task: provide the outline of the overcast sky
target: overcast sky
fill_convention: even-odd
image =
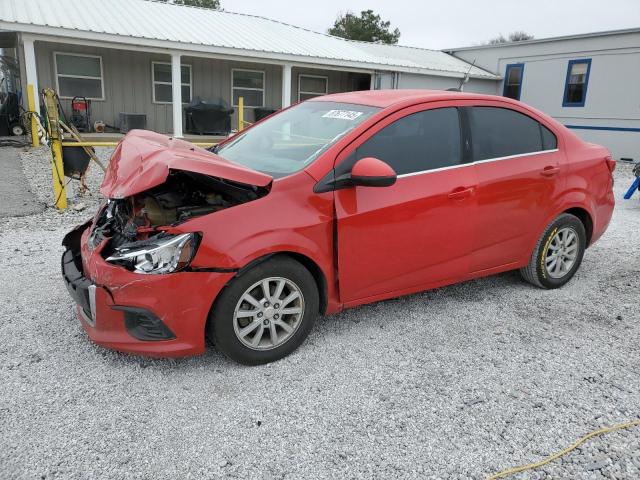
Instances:
[[[372,9],[401,30],[400,44],[435,49],[479,44],[499,34],[506,35],[515,30],[523,30],[539,38],[607,30],[640,27],[640,0],[441,0],[322,0],[311,2],[296,0],[220,0],[224,10],[263,16],[324,33],[332,25],[338,13],[348,10],[358,13],[362,10]]]

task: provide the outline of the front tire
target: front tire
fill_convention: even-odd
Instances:
[[[578,218],[571,214],[563,213],[556,218],[545,230],[538,241],[533,251],[529,264],[520,270],[522,277],[528,282],[541,288],[550,289],[558,288],[567,283],[574,275],[581,263],[586,247],[586,234],[584,226]]]
[[[307,337],[319,312],[319,297],[317,285],[312,275],[303,265],[289,257],[283,256],[276,256],[257,265],[234,279],[221,293],[210,314],[207,326],[207,336],[215,345],[217,349],[233,360],[248,365],[256,365],[276,361],[286,356],[296,349]]]

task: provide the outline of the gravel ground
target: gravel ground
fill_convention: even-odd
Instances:
[[[28,183],[23,172],[22,164],[20,156],[20,149],[10,146],[0,148],[0,167],[2,174],[0,177],[0,217],[19,216],[33,215],[42,211],[44,207],[42,203],[38,201],[29,189],[25,187]],[[0,137],[0,141],[5,141],[5,138]]]
[[[23,170],[28,180],[31,191],[35,193],[38,201],[44,203],[55,215],[69,217],[69,211],[61,214],[53,207],[55,200],[52,189],[52,179],[50,165],[51,160],[49,150],[43,147],[32,149],[21,152]],[[86,181],[89,191],[82,196],[78,191],[79,182],[67,179],[67,197],[72,217],[75,212],[87,209],[87,213],[83,214],[83,218],[94,213],[101,197],[98,190],[103,177],[102,170],[94,162],[90,162],[86,177]],[[96,155],[101,161],[105,167],[114,148],[96,148]]]
[[[0,283],[3,287],[0,335],[0,479],[259,478],[272,479],[377,478],[481,478],[497,470],[537,460],[564,447],[593,429],[640,417],[639,309],[640,259],[637,233],[640,222],[640,201],[619,201],[610,230],[587,254],[575,279],[562,289],[547,292],[524,284],[514,272],[358,308],[320,320],[307,341],[295,354],[275,364],[248,368],[230,362],[212,348],[203,357],[175,360],[152,360],[115,353],[90,344],[79,324],[59,273],[60,240],[65,231],[94,212],[97,195],[72,199],[86,205],[85,211],[60,214],[51,209],[31,217],[0,219]],[[564,478],[640,478],[640,427],[596,438],[564,458],[534,472],[517,475],[521,479]],[[24,169],[34,191],[48,191],[48,172],[41,153],[23,155]],[[629,166],[620,165],[617,172],[617,199],[632,180]],[[94,189],[100,178],[94,168],[88,182]]]

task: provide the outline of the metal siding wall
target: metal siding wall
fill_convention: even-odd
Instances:
[[[182,63],[192,65],[192,95],[205,98],[219,97],[225,100],[231,105],[232,69],[244,69],[265,71],[265,95],[264,100],[265,108],[280,109],[282,104],[281,97],[282,67],[277,65],[264,65],[253,63],[193,57],[182,57]],[[253,108],[245,108],[245,120],[250,121],[254,120]],[[237,128],[237,112],[233,112],[232,121],[232,128]]]
[[[450,77],[416,74],[400,73],[398,89],[421,89],[444,90],[451,88],[457,88],[460,82],[460,78]],[[495,94],[497,81],[491,80],[470,79],[468,83],[464,85],[464,91],[469,92]],[[391,88],[389,84],[382,88]]]
[[[172,133],[173,125],[171,104],[153,104],[151,67],[152,61],[171,62],[168,55],[51,43],[35,42],[38,77],[41,88],[55,87],[54,51],[86,54],[102,56],[105,101],[91,101],[92,121],[102,120],[111,125],[117,126],[119,112],[147,113],[147,128],[164,133]],[[253,63],[183,56],[182,63],[192,65],[192,95],[204,97],[221,97],[231,104],[231,69],[240,68],[265,71],[265,106],[279,109],[281,105],[281,92],[282,68],[277,65],[262,65]],[[70,100],[61,99],[65,114],[70,115]],[[253,109],[247,108],[245,114],[246,120],[253,121]],[[233,116],[232,127],[237,127],[237,111]]]
[[[387,89],[391,89],[393,86],[393,73],[389,73],[383,72],[385,73],[378,73],[379,81],[378,89],[381,90]]]
[[[422,89],[445,90],[449,88],[456,88],[459,83],[459,79],[449,77],[431,76],[416,74],[401,73],[399,79],[398,89]]]
[[[101,56],[103,64],[104,101],[91,100],[92,121],[100,120],[117,127],[119,112],[147,114],[147,128],[162,132],[171,132],[172,128],[171,105],[153,104],[152,99],[151,72],[151,61],[170,62],[169,56],[139,52],[52,43],[35,42],[38,76],[41,88],[56,88],[54,60],[54,52],[82,53]],[[70,99],[60,99],[65,113],[70,116]]]
[[[497,93],[498,86],[500,86],[501,82],[496,80],[492,80],[470,79],[469,82],[464,85],[463,89],[465,92],[487,94],[492,95],[496,95]]]
[[[640,129],[640,91],[637,87],[637,79],[640,74],[640,34],[633,33],[529,44],[516,44],[502,47],[454,52],[455,55],[468,61],[477,60],[477,64],[503,76],[508,63],[525,63],[521,100],[541,110],[566,125]],[[575,133],[587,141],[600,144],[608,148],[616,159],[622,157],[640,159],[640,132],[573,129]],[[568,63],[570,59],[588,58],[592,60],[584,107],[562,107]],[[503,82],[498,82],[498,94],[502,93]]]
[[[640,48],[635,50],[599,51],[580,51],[567,54],[544,57],[526,57],[524,70],[521,100],[543,111],[565,125],[640,129],[640,89],[634,88],[637,82],[635,80],[640,74]],[[573,131],[584,140],[600,144],[608,148],[615,158],[629,158],[640,159],[640,132],[621,132],[615,131],[574,129]],[[585,105],[581,107],[563,107],[563,100],[567,70],[569,60],[589,57],[592,61],[587,88]],[[511,60],[501,59],[498,64],[503,71]]]
[[[640,33],[625,33],[627,34],[608,35],[534,43],[514,43],[497,47],[488,46],[466,50],[452,50],[453,55],[470,63],[475,61],[475,65],[503,76],[503,71],[496,70],[500,59],[512,59],[520,58],[526,61],[526,57],[561,55],[590,51],[599,51],[636,48],[640,45]],[[518,63],[512,61],[506,63]]]

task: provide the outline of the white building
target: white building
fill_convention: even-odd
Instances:
[[[616,159],[640,161],[640,28],[626,30],[612,31],[500,44],[451,49],[447,52],[503,77],[502,81],[493,84],[493,94],[503,95],[518,99],[543,111],[570,128],[586,140],[606,146]]]
[[[80,95],[91,100],[92,118],[116,126],[121,112],[145,115],[147,128],[181,137],[185,123],[184,107],[193,97],[220,98],[235,106],[240,95],[244,98],[246,118],[251,121],[259,108],[277,109],[316,95],[380,87],[386,77],[420,78],[425,88],[455,88],[469,72],[470,84],[481,90],[491,89],[500,77],[441,51],[357,42],[314,32],[263,17],[141,0],[0,0],[0,30],[7,33],[0,41],[0,48],[13,48],[20,65],[22,90],[30,83],[36,91],[49,87],[57,89],[68,114],[71,98]]]
[[[616,158],[640,160],[640,28],[441,51],[352,41],[315,32],[261,17],[139,0],[0,0],[0,47],[13,51],[20,67],[20,85],[23,92],[30,83],[36,90],[51,86],[59,92],[64,110],[68,111],[71,98],[78,95],[91,99],[93,118],[116,126],[121,112],[147,115],[147,128],[180,136],[185,126],[184,106],[194,97],[220,98],[235,106],[239,95],[245,99],[246,119],[253,120],[259,108],[276,109],[313,96],[350,90],[397,88],[456,89],[468,74],[465,91],[515,97],[549,114],[588,140],[607,146]]]

